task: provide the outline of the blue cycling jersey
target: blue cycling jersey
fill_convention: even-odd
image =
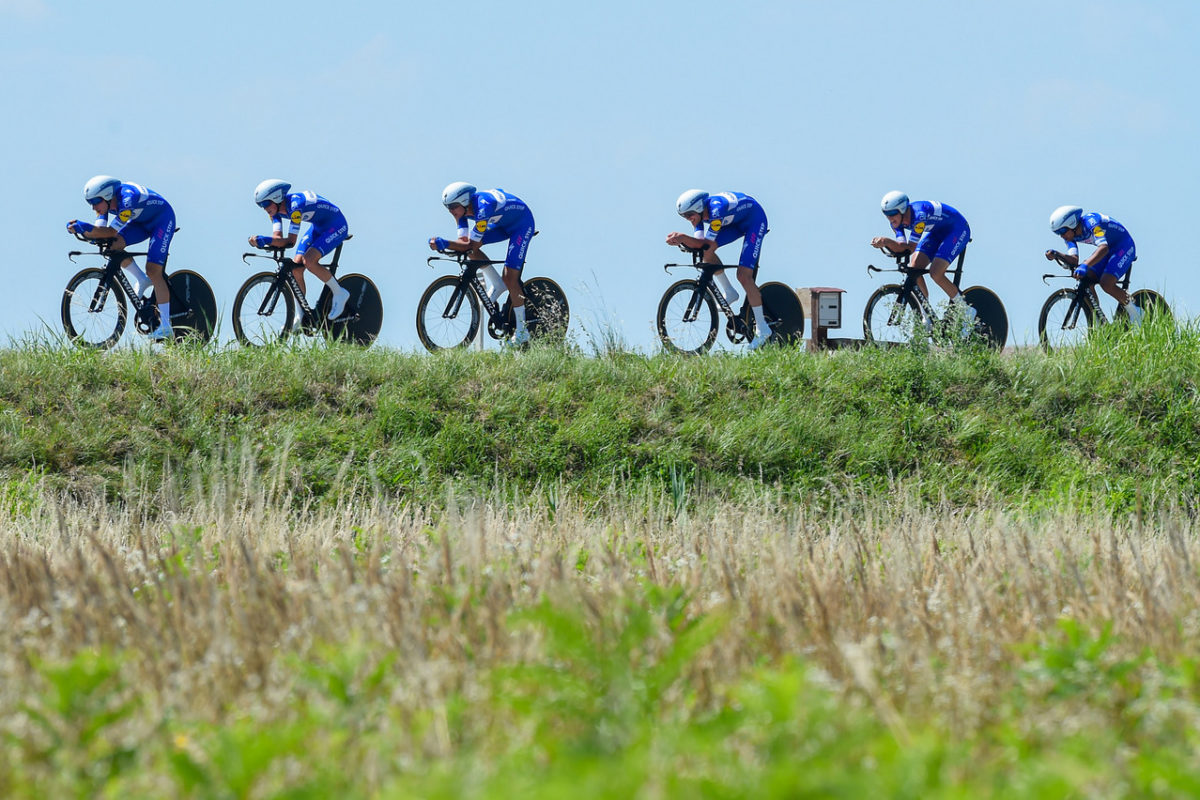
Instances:
[[[289,235],[297,234],[303,222],[311,223],[314,230],[336,229],[346,225],[346,219],[338,207],[326,199],[310,191],[289,193],[287,200],[287,206],[290,210],[287,218],[289,222]],[[281,212],[273,218],[273,233],[277,236],[282,236],[284,216]]]
[[[488,243],[508,238],[514,233],[528,226],[532,219],[532,213],[528,206],[516,196],[501,189],[479,191],[472,195],[469,205],[474,207],[475,215],[471,217],[464,216],[458,223],[458,237],[468,237],[470,241]]]
[[[132,222],[147,228],[165,212],[173,213],[168,203],[161,195],[138,184],[130,183],[122,183],[119,190],[110,206],[110,212],[116,216],[111,227],[119,233]],[[108,226],[108,212],[97,217],[94,224],[98,226]]]
[[[911,201],[909,206],[912,211],[910,225],[892,228],[894,235],[901,241],[916,243],[924,237],[941,236],[943,230],[954,227],[966,226],[966,221],[962,214],[947,204],[930,201]],[[892,219],[899,220],[902,215],[895,215]],[[911,237],[906,235],[906,231],[911,231]]]
[[[695,236],[710,241],[716,241],[723,230],[736,229],[745,232],[750,222],[758,222],[760,216],[765,222],[765,212],[754,198],[744,193],[736,192],[712,193],[706,202],[706,206],[709,213],[709,230],[705,234],[702,226],[695,229]]]
[[[1099,247],[1107,245],[1113,250],[1123,249],[1125,245],[1133,245],[1132,237],[1126,228],[1120,223],[1105,215],[1093,212],[1084,214],[1081,219],[1086,235],[1073,241],[1064,240],[1067,244],[1067,254],[1078,256],[1078,243],[1082,242]]]

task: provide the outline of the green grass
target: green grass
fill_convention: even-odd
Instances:
[[[448,487],[483,494],[500,482],[516,497],[566,491],[599,502],[623,502],[650,494],[748,499],[770,491],[787,503],[835,502],[902,491],[931,501],[969,507],[998,498],[1028,506],[1133,508],[1145,505],[1191,504],[1200,486],[1200,333],[1156,327],[1123,335],[1113,328],[1078,350],[1047,355],[1033,349],[1006,356],[983,350],[867,350],[819,355],[783,349],[744,357],[675,358],[611,351],[599,359],[546,349],[521,355],[452,353],[434,356],[345,348],[94,353],[49,346],[0,351],[0,478],[18,486],[33,471],[57,488],[125,494],[129,463],[148,485],[170,475],[183,482],[245,459],[282,473],[295,497],[321,501],[351,492],[378,493],[422,503],[439,502]]]

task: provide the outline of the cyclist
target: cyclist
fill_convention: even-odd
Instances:
[[[338,207],[323,197],[311,191],[292,191],[291,183],[278,179],[266,179],[257,186],[254,193],[254,202],[263,209],[272,220],[272,235],[249,236],[250,245],[261,249],[297,246],[293,259],[297,266],[292,272],[302,291],[305,291],[304,270],[311,272],[328,287],[331,293],[331,304],[327,319],[334,320],[342,315],[350,295],[349,291],[342,287],[330,271],[318,262],[322,257],[330,253],[348,237],[348,222]],[[310,223],[303,237],[297,238],[302,222]],[[289,222],[289,229],[286,239],[283,234],[283,223],[285,216]]]
[[[717,248],[741,238],[743,242],[737,269],[737,277],[744,289],[756,321],[756,335],[748,346],[748,350],[756,350],[769,340],[771,331],[763,313],[761,293],[755,282],[763,239],[768,230],[767,218],[761,205],[751,196],[738,192],[725,192],[710,194],[702,190],[691,189],[682,193],[677,200],[677,213],[693,225],[694,235],[678,232],[671,232],[665,240],[668,245],[683,245],[690,248],[703,250],[702,263],[718,265],[722,263],[716,253]],[[713,274],[730,304],[740,297],[726,276],[723,268]],[[703,230],[705,222],[709,223],[707,233]]]
[[[152,284],[160,316],[160,324],[148,337],[153,341],[162,341],[171,338],[173,334],[170,318],[169,290],[163,272],[176,226],[175,212],[161,195],[138,184],[122,182],[113,176],[97,175],[85,183],[84,196],[97,215],[94,224],[73,220],[66,225],[68,230],[90,240],[113,240],[112,246],[115,252],[149,239],[146,269],[143,273],[131,256],[121,263],[136,277],[138,297]],[[110,214],[116,216],[111,227],[108,219]]]
[[[1060,256],[1065,263],[1075,267],[1073,274],[1077,279],[1094,278],[1098,275],[1101,288],[1120,303],[1127,313],[1130,321],[1135,326],[1141,323],[1144,311],[1133,304],[1129,294],[1116,283],[1128,273],[1136,256],[1135,244],[1127,229],[1120,223],[1105,215],[1093,212],[1085,213],[1081,207],[1068,205],[1057,208],[1050,217],[1050,227],[1053,233],[1061,237],[1067,244],[1067,252],[1063,254],[1047,249],[1045,256],[1050,261]],[[1085,262],[1079,263],[1078,242],[1092,244],[1097,248]]]
[[[489,281],[493,301],[503,292],[502,286],[508,290],[516,325],[511,341],[511,345],[522,345],[529,341],[526,319],[525,299],[521,287],[520,274],[525,262],[529,243],[535,232],[534,218],[528,205],[514,195],[501,189],[481,190],[466,182],[455,182],[448,185],[442,193],[442,202],[457,222],[457,239],[451,241],[437,236],[429,240],[430,249],[438,251],[468,252],[473,259],[486,260],[481,246],[505,240],[509,241],[502,281],[490,264],[482,270]]]
[[[965,334],[973,329],[976,311],[966,304],[960,291],[946,275],[950,263],[963,252],[971,237],[969,225],[961,213],[949,205],[932,201],[910,201],[905,193],[891,190],[881,200],[881,211],[887,216],[895,238],[876,237],[871,240],[871,246],[894,253],[916,252],[910,266],[917,269],[928,267],[930,277],[947,295],[952,306],[960,306]],[[921,291],[929,297],[923,274],[918,280]]]

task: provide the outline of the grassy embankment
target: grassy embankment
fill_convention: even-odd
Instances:
[[[715,796],[1057,797],[1194,796],[1200,789],[1200,532],[1190,514],[1197,478],[1196,334],[1154,331],[1099,341],[1068,355],[876,352],[686,360],[631,356],[413,357],[382,352],[94,354],[38,350],[0,354],[4,480],[0,501],[0,797]]]
[[[430,356],[347,349],[102,354],[47,348],[0,351],[0,477],[25,482],[32,471],[53,486],[127,494],[127,461],[152,485],[166,475],[178,481],[209,479],[248,458],[302,500],[344,497],[347,491],[436,504],[451,484],[461,493],[487,494],[500,481],[513,497],[575,495],[586,500],[621,504],[665,492],[681,503],[705,495],[748,501],[767,491],[787,503],[904,493],[964,506],[992,500],[1053,507],[1189,503],[1200,488],[1200,334],[1160,330],[1109,338],[1063,355],[925,352],[911,350],[842,352],[819,358],[797,351],[767,352],[752,358],[679,359],[618,353],[595,359],[546,350],[513,357],[464,353]]]

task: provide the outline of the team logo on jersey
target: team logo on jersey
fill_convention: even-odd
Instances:
[[[721,229],[723,224],[721,219],[715,219],[710,222],[710,230],[718,233]]]
[[[290,216],[291,222],[295,224],[300,224],[302,220],[302,213],[298,210],[292,212]]]
[[[127,209],[119,212],[118,217],[121,222],[126,223],[131,219],[132,215],[132,211]]]
[[[1103,237],[1105,233],[1103,228],[1099,224],[1093,228],[1093,232],[1094,236],[1099,237]]]
[[[482,219],[476,222],[475,228],[478,233],[484,233],[487,229],[487,221]]]
[[[926,226],[924,220],[915,224],[913,228],[913,232],[918,235],[922,235],[924,231]]]

